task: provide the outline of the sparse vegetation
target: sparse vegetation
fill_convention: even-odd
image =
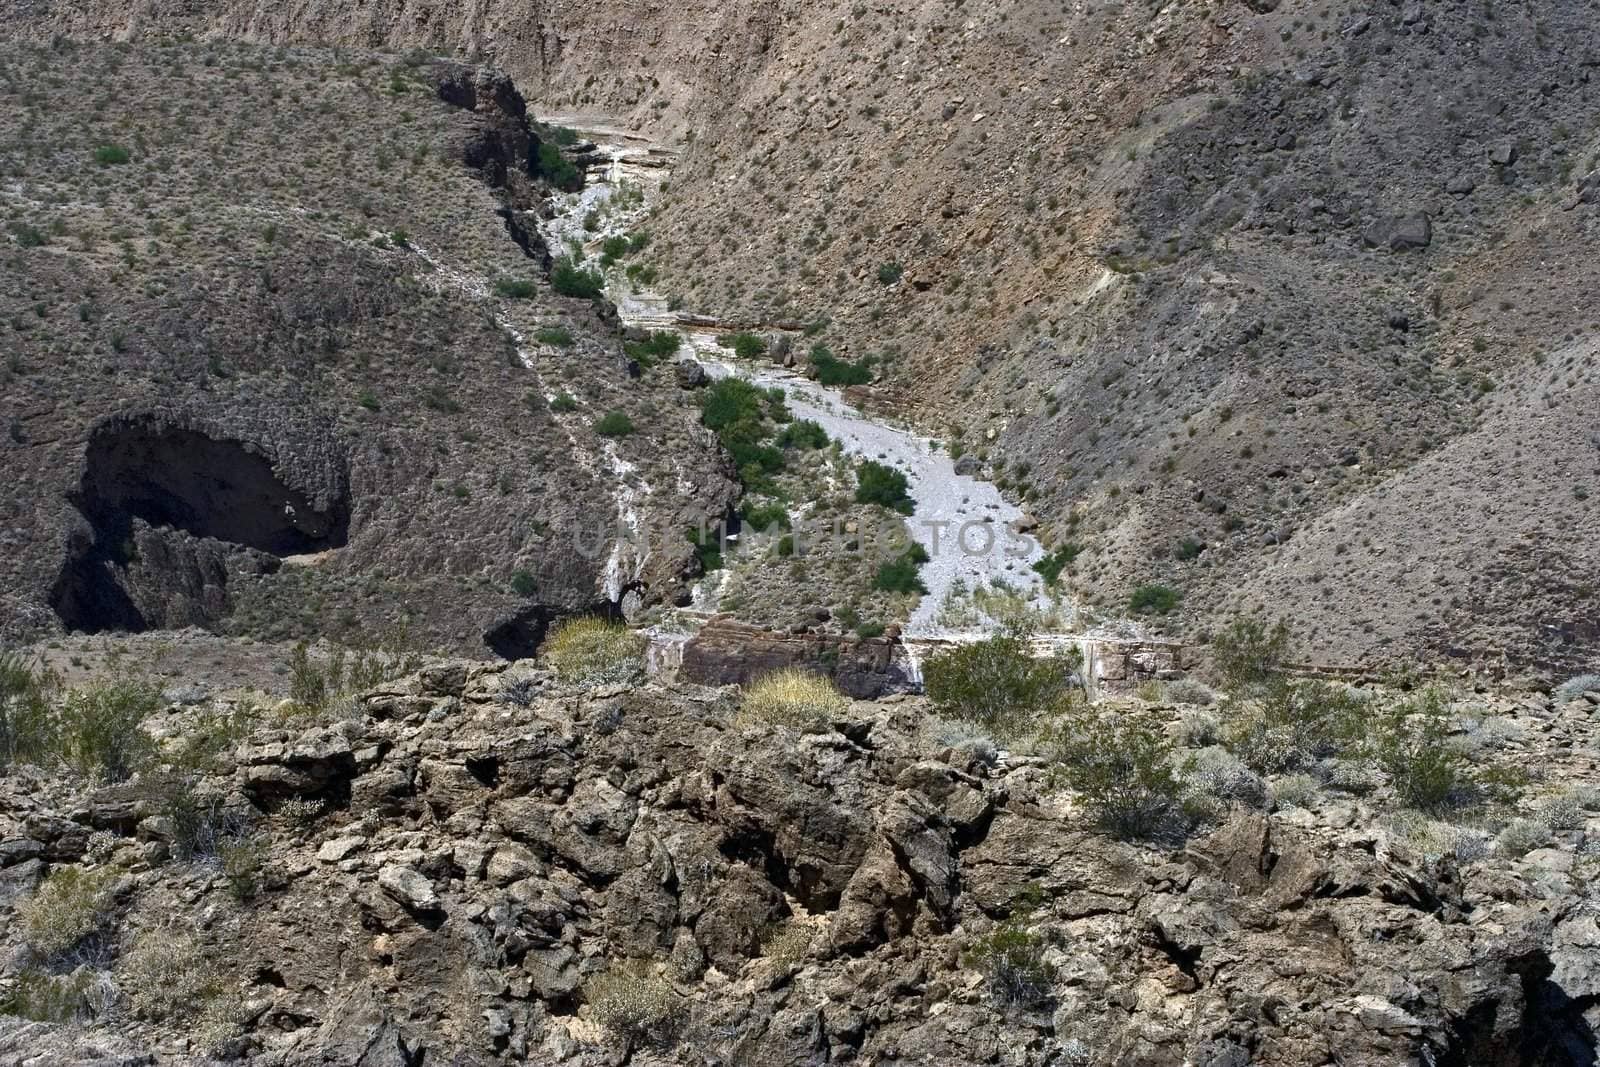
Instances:
[[[213,1050],[236,1030],[240,1008],[228,993],[225,975],[220,967],[205,955],[198,941],[191,934],[172,927],[162,927],[143,931],[119,960],[116,969],[117,981],[134,1016],[153,1022],[178,1022],[196,1034],[202,1049]]]
[[[857,486],[855,498],[858,503],[876,504],[904,514],[912,514],[914,503],[909,495],[909,484],[904,472],[870,459],[861,462],[857,468]]]
[[[1032,731],[1042,714],[1072,693],[1080,663],[1075,657],[1054,656],[1036,657],[1032,654],[1030,630],[1019,626],[1009,626],[990,638],[935,653],[923,666],[925,690],[931,703],[946,717],[971,722],[1003,736],[1016,736]]]
[[[104,947],[101,939],[112,922],[116,876],[110,867],[90,869],[74,865],[62,865],[55,868],[30,898],[19,907],[19,915],[24,938],[37,959],[52,964],[88,956],[97,958]]]
[[[849,700],[839,692],[829,679],[795,667],[773,672],[759,679],[744,690],[739,711],[739,720],[802,728],[825,724],[829,718],[840,713],[849,706]]]
[[[52,673],[17,653],[0,650],[0,772],[15,762],[35,762],[45,759],[55,751],[56,727],[50,705],[50,695],[59,683]]]
[[[536,292],[536,288],[533,282],[526,279],[503,277],[495,281],[495,291],[498,296],[509,299],[524,300],[532,298]]]
[[[593,686],[615,684],[634,680],[643,672],[645,638],[622,624],[597,617],[584,617],[563,622],[552,631],[543,649],[544,658],[559,680],[565,683]]]
[[[672,1042],[683,1019],[684,1010],[680,999],[669,982],[658,976],[648,961],[623,961],[614,964],[584,983],[581,996],[591,1018],[631,1047],[643,1044],[666,1045]]]
[[[139,680],[121,679],[71,691],[61,703],[57,716],[61,754],[69,766],[85,776],[108,782],[123,782],[148,763],[154,752],[153,740],[144,728],[144,720],[161,707],[161,693],[153,684]]]
[[[1052,997],[1057,973],[1045,957],[1046,939],[1028,931],[1020,919],[1015,918],[997,926],[990,934],[976,940],[963,955],[963,963],[983,973],[991,995],[1004,1007],[1030,1009],[1046,1004]]]
[[[635,428],[633,421],[625,412],[613,409],[597,419],[594,425],[594,430],[598,435],[606,437],[617,437],[629,435],[634,432]]]
[[[1289,637],[1288,626],[1281,621],[1270,627],[1258,620],[1237,620],[1211,641],[1212,656],[1223,686],[1231,692],[1240,692],[1263,685],[1277,675],[1287,652]]]
[[[604,287],[604,278],[600,273],[580,267],[569,258],[563,258],[557,262],[552,269],[550,277],[552,288],[561,296],[586,299],[594,299],[600,296]]]

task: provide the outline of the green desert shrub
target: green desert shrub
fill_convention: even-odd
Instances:
[[[849,707],[849,699],[840,693],[829,679],[798,668],[786,668],[763,676],[744,690],[737,718],[744,722],[759,722],[800,728],[823,724]]]
[[[1057,976],[1056,968],[1047,961],[1045,953],[1048,943],[1045,938],[1030,932],[1018,921],[1007,921],[986,936],[978,939],[963,952],[963,963],[983,974],[990,994],[1003,1006],[1027,1009],[1039,1007],[1051,1001]]]
[[[1134,614],[1152,614],[1165,615],[1175,610],[1181,599],[1181,592],[1169,586],[1151,583],[1141,585],[1135,588],[1130,598],[1130,612]]]
[[[176,1024],[191,1034],[207,1052],[214,1050],[235,1033],[242,1013],[236,1000],[229,993],[225,972],[205,954],[195,937],[176,927],[164,927],[143,931],[120,957],[115,970],[116,982],[134,1016],[151,1022]]]
[[[644,1044],[666,1045],[672,1042],[686,1015],[685,1006],[670,982],[654,973],[654,968],[646,961],[623,961],[588,979],[582,986],[581,995],[592,1019],[631,1047]]]
[[[907,477],[903,472],[873,460],[865,460],[857,467],[857,486],[855,498],[858,503],[877,504],[903,514],[911,514],[915,506],[908,493],[909,486]]]
[[[1288,650],[1289,630],[1281,620],[1271,627],[1258,620],[1241,619],[1233,622],[1211,641],[1212,658],[1223,686],[1230,691],[1240,691],[1266,683],[1279,672]]]
[[[1479,785],[1469,763],[1451,743],[1451,721],[1443,694],[1430,688],[1381,710],[1368,721],[1362,741],[1367,756],[1386,774],[1399,802],[1423,812],[1436,812],[1469,803],[1478,797]]]
[[[575,337],[568,328],[559,326],[546,326],[535,331],[534,338],[539,343],[556,347],[570,347],[575,344]]]
[[[922,594],[928,591],[918,575],[920,567],[928,562],[930,558],[925,548],[920,544],[912,543],[904,552],[892,559],[881,564],[875,573],[873,586],[876,590],[906,594]]]
[[[543,651],[545,660],[560,681],[570,684],[593,685],[615,684],[635,680],[644,670],[645,638],[622,624],[597,617],[584,617],[567,621],[556,627],[547,640]]]
[[[1061,574],[1070,567],[1081,551],[1081,547],[1075,544],[1069,543],[1061,546],[1032,564],[1032,568],[1039,573],[1046,583],[1053,586],[1057,583]]]
[[[897,262],[890,261],[880,265],[877,271],[877,279],[881,285],[890,286],[901,280],[904,274],[904,267]]]
[[[751,360],[758,358],[766,353],[768,345],[765,339],[759,335],[746,332],[720,335],[717,339],[719,345],[732,350],[735,356],[740,359]]]
[[[780,502],[774,501],[766,504],[746,503],[741,510],[741,522],[744,527],[757,531],[770,532],[775,529],[787,530],[791,528],[791,523],[787,508]]]
[[[1364,705],[1344,688],[1316,680],[1296,681],[1278,676],[1263,684],[1256,696],[1231,698],[1223,708],[1226,745],[1258,773],[1275,774],[1305,769],[1351,745],[1359,732]]]
[[[845,386],[869,384],[873,378],[869,360],[854,362],[838,358],[826,346],[818,343],[810,351],[810,360],[816,371],[819,382],[826,386]]]
[[[1071,655],[1033,656],[1029,629],[1013,625],[986,639],[941,651],[929,657],[922,669],[926,694],[939,713],[947,718],[966,721],[1003,736],[1014,737],[1031,730],[1039,716],[1072,692],[1081,657],[1075,648]]]
[[[54,674],[16,652],[0,651],[0,770],[15,762],[41,762],[56,752],[56,725],[50,703],[51,695],[57,684]]]
[[[682,347],[682,336],[674,331],[652,331],[645,339],[625,343],[624,350],[626,355],[646,369],[674,356]]]
[[[94,154],[95,162],[102,166],[108,166],[125,164],[130,161],[131,155],[125,147],[114,144],[105,144],[96,148]]]
[[[566,413],[576,410],[578,406],[577,400],[568,393],[564,391],[550,401],[549,406],[551,411],[559,413]]]
[[[551,272],[551,285],[559,295],[573,298],[594,299],[601,295],[604,287],[604,278],[600,273],[580,267],[569,258],[563,258],[555,264]]]
[[[61,753],[68,765],[85,776],[108,782],[123,782],[148,764],[155,751],[154,741],[144,728],[144,721],[162,706],[160,690],[150,682],[122,679],[71,691],[61,703],[56,713]]]
[[[247,832],[221,839],[217,847],[217,858],[230,893],[236,900],[247,902],[256,898],[261,891],[268,854],[267,841],[255,835]]]
[[[495,291],[497,295],[509,299],[530,299],[536,294],[536,288],[534,283],[526,279],[505,277],[497,280],[495,284]]]
[[[1046,747],[1054,767],[1053,778],[1079,795],[1098,825],[1107,832],[1124,839],[1157,837],[1183,828],[1189,820],[1183,804],[1184,788],[1173,767],[1172,748],[1164,736],[1145,723],[1131,719],[1100,718],[1086,711],[1068,716],[1051,728]]]
[[[780,448],[794,448],[804,450],[817,450],[827,447],[829,439],[825,429],[813,420],[797,420],[784,427],[777,439],[777,443]]]
[[[100,940],[113,918],[114,906],[115,871],[105,867],[90,869],[79,866],[57,866],[39,886],[33,895],[20,906],[19,915],[23,939],[36,957],[50,964],[70,960],[84,953],[97,954]]]
[[[610,410],[594,422],[594,430],[599,436],[612,437],[625,436],[634,432],[635,427],[630,417],[625,413],[619,410]]]
[[[559,188],[569,190],[582,185],[582,175],[574,164],[565,157],[557,145],[542,141],[537,152],[537,172]]]

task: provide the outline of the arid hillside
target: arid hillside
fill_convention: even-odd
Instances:
[[[198,627],[270,639],[318,638],[528,654],[551,616],[673,594],[693,547],[665,544],[649,561],[585,549],[615,530],[624,496],[637,522],[661,522],[698,504],[724,507],[733,489],[709,436],[672,386],[630,380],[616,330],[593,301],[556,296],[544,278],[547,255],[513,210],[537,204],[543,180],[520,96],[503,76],[415,57],[407,61],[225,44],[144,46],[62,45],[0,49],[2,207],[0,293],[6,356],[0,397],[4,607],[0,624],[8,634]],[[636,432],[603,438],[594,425],[604,413],[621,412]]]
[[[176,32],[440,49],[493,56],[542,110],[602,115],[684,150],[654,231],[662,283],[688,309],[750,324],[805,324],[838,355],[877,357],[879,403],[957,441],[1034,510],[1054,544],[1076,549],[1071,581],[1108,616],[1126,613],[1134,586],[1161,583],[1183,596],[1166,625],[1202,634],[1220,606],[1291,617],[1308,654],[1343,660],[1394,658],[1415,649],[1559,672],[1596,659],[1595,540],[1573,534],[1596,517],[1600,451],[1593,434],[1595,316],[1580,295],[1594,287],[1600,186],[1596,173],[1595,5],[1224,3],[1184,6],[905,2],[876,4],[491,4],[470,10],[214,7],[21,6],[12,22],[27,33],[145,36]]]

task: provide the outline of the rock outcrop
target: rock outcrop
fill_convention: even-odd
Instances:
[[[705,1063],[1324,1064],[1571,1064],[1587,1062],[1600,1014],[1600,939],[1583,892],[1595,870],[1585,828],[1548,856],[1506,866],[1424,853],[1347,802],[1267,813],[1240,808],[1185,844],[1164,849],[1116,842],[1092,831],[1050,787],[1037,759],[982,758],[923,739],[920,703],[855,704],[837,731],[732,724],[733,692],[690,686],[570,690],[523,666],[442,663],[364,697],[359,717],[306,729],[263,727],[229,759],[237,768],[193,786],[262,847],[254,899],[235,902],[215,861],[167,859],[171,828],[142,813],[136,785],[86,797],[0,778],[0,908],[14,909],[46,872],[77,863],[121,872],[116,919],[124,945],[181,923],[243,1006],[229,1048],[249,1062],[297,1065],[332,1063]],[[0,1049],[86,1058],[94,1048],[179,1064],[192,1019],[157,1025],[124,1017],[113,1029],[48,1028],[0,1018]],[[1557,734],[1592,758],[1592,725],[1564,714]],[[1003,968],[984,963],[995,951],[1019,953]]]

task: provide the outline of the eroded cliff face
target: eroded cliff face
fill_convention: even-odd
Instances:
[[[505,73],[447,62],[348,60],[324,51],[193,45],[138,48],[5,46],[8,135],[23,152],[5,196],[11,216],[0,295],[16,328],[0,408],[6,426],[2,633],[13,638],[62,627],[89,632],[199,626],[236,635],[374,640],[394,632],[424,646],[529,655],[551,617],[613,607],[606,556],[580,547],[614,531],[623,490],[642,521],[665,529],[702,499],[724,509],[735,487],[676,390],[631,382],[605,309],[556,297],[543,281],[550,256],[527,221],[546,187],[523,99]],[[676,597],[693,552],[674,538],[625,575],[640,601]],[[85,124],[35,89],[69,65],[113,94]],[[603,447],[590,428],[595,405],[637,412],[638,437]],[[182,72],[203,125],[173,111],[166,82]],[[560,414],[547,406],[582,367],[581,408]],[[534,339],[559,326],[561,347]],[[616,459],[632,464],[632,479],[618,479]]]
[[[1438,852],[1375,818],[1380,797],[1329,793],[1269,813],[1243,801],[1183,843],[1128,845],[1099,835],[1038,759],[1001,753],[979,738],[952,746],[930,740],[921,701],[856,705],[808,733],[736,716],[737,691],[683,686],[563,688],[532,665],[447,663],[362,697],[354,716],[324,724],[263,724],[210,773],[184,782],[159,776],[99,792],[27,774],[0,779],[0,901],[8,946],[23,937],[14,911],[48,871],[112,872],[107,935],[120,952],[92,965],[137,1006],[151,943],[185,955],[185,971],[217,975],[204,1007],[159,1023],[130,1017],[87,1031],[0,1019],[0,1049],[36,1057],[151,1054],[158,1064],[196,1062],[209,1041],[250,1063],[451,1063],[716,1063],[1319,1064],[1569,1065],[1590,1062],[1600,1015],[1600,942],[1588,897],[1596,871],[1593,815],[1528,857]],[[1581,781],[1594,759],[1593,704],[1496,701],[1548,772],[1545,785]],[[194,830],[162,815],[171,789],[183,789],[207,822],[254,842],[255,870],[243,903],[234,868],[181,852]],[[171,709],[174,729],[196,709]]]

